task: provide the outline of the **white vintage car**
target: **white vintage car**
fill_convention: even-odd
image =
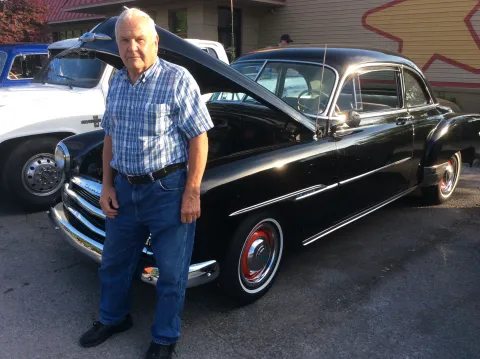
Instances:
[[[50,60],[30,84],[20,87],[0,89],[0,184],[7,193],[14,193],[16,199],[25,207],[31,209],[44,208],[56,201],[59,197],[65,174],[57,168],[54,159],[54,150],[59,141],[71,135],[83,133],[98,128],[105,109],[105,101],[109,86],[109,82],[115,70],[112,66],[87,55],[73,54],[64,58],[55,58],[56,54],[76,44],[79,39],[68,39],[49,45]],[[229,62],[226,52],[220,43],[212,41],[193,39],[186,39],[206,52],[224,62]],[[205,94],[203,100],[208,100],[211,94]]]

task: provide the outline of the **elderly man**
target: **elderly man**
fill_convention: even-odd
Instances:
[[[102,122],[105,133],[103,156],[103,188],[100,200],[101,207],[106,217],[106,239],[99,273],[101,284],[100,319],[80,338],[80,344],[85,347],[95,346],[103,342],[113,334],[125,331],[132,326],[129,303],[132,279],[148,235],[151,234],[151,244],[160,274],[156,287],[158,295],[154,323],[151,329],[152,340],[144,358],[171,358],[173,349],[180,335],[180,321],[194,240],[195,222],[200,215],[200,186],[207,160],[208,142],[206,133],[213,125],[196,82],[187,70],[157,57],[159,39],[152,19],[139,9],[130,9],[123,12],[117,20],[115,31],[120,55],[125,67],[113,76],[107,98],[107,106]]]

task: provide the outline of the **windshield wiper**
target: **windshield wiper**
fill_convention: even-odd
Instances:
[[[58,74],[54,74],[58,77],[63,78],[69,80],[69,82],[67,83],[71,90],[72,88],[73,90],[73,87],[72,82],[76,80],[70,77]]]

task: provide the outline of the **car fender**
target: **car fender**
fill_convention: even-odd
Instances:
[[[480,156],[480,114],[467,114],[449,113],[444,115],[433,130],[428,135],[426,141],[424,154],[421,163],[419,177],[423,186],[437,184],[439,180],[439,176],[443,173],[442,169],[453,155],[457,152],[462,152],[462,162],[472,165],[474,160]]]

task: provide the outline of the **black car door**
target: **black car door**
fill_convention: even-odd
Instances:
[[[440,113],[433,101],[433,100],[425,80],[417,71],[411,68],[404,67],[403,71],[405,100],[405,104],[409,111],[409,114],[412,115],[415,134],[414,139],[412,160],[414,168],[420,169],[420,165],[425,148],[425,142],[429,134],[439,122],[439,117]],[[420,175],[416,170],[411,172],[411,183],[417,183]]]
[[[359,215],[380,204],[393,198],[409,189],[412,169],[413,135],[413,119],[405,109],[402,92],[402,79],[400,67],[393,65],[380,67],[364,66],[347,78],[340,91],[336,104],[336,115],[342,115],[358,121],[349,121],[343,126],[339,126],[334,136],[336,140],[338,159],[336,172],[339,185],[335,190],[335,202],[330,206],[338,222],[355,215]]]

